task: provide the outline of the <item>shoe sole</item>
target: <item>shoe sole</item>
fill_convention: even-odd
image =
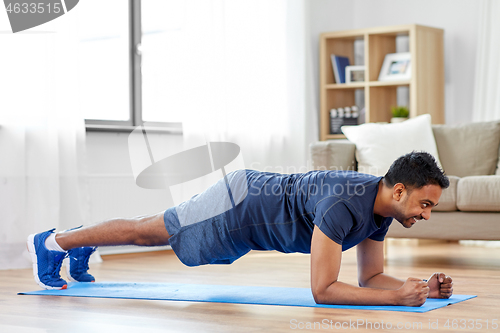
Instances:
[[[65,267],[67,279],[72,282],[79,282],[73,278],[70,273],[70,263],[69,258],[65,258],[63,261],[63,264]]]
[[[46,285],[40,281],[38,274],[37,257],[34,242],[35,234],[32,234],[28,236],[27,245],[28,251],[30,255],[33,265],[33,272],[35,280],[39,286],[48,290],[58,290],[67,289],[67,285],[63,285],[62,287],[55,287]]]

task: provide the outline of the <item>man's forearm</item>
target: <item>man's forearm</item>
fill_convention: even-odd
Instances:
[[[372,277],[363,283],[362,282],[362,287],[382,289],[390,290],[394,290],[398,289],[404,285],[405,281],[396,278],[385,274],[383,272]]]
[[[317,303],[325,304],[346,305],[398,305],[398,298],[395,290],[391,290],[372,288],[366,288],[358,287],[337,281],[333,283],[322,292],[316,295],[315,299]]]

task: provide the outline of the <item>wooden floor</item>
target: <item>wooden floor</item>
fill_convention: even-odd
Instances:
[[[500,332],[500,248],[466,247],[454,243],[413,246],[392,245],[388,247],[386,272],[400,278],[412,277],[425,278],[435,271],[442,271],[453,276],[455,294],[477,294],[477,298],[426,313],[324,309],[296,307],[184,302],[35,296],[17,296],[16,292],[40,289],[33,280],[31,270],[0,271],[0,332],[10,333],[25,332],[121,332],[265,332],[310,331],[307,327],[315,327],[320,331],[355,331],[398,332],[430,331],[429,324],[438,331],[461,332]],[[171,251],[105,256],[102,263],[91,265],[91,271],[98,281],[171,282],[268,286],[309,287],[309,255],[285,254],[270,252],[253,252],[231,265],[189,268],[182,265]],[[340,280],[356,285],[355,251],[351,250],[344,253]],[[350,321],[360,325],[345,328]],[[398,325],[407,327],[399,330],[395,329]],[[373,329],[366,326],[370,321]],[[319,327],[319,322],[328,325]],[[345,329],[338,329],[343,324]]]

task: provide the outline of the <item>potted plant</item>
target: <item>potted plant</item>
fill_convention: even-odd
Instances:
[[[398,123],[404,121],[408,119],[409,113],[408,107],[404,106],[395,106],[391,108],[392,115],[391,122],[392,123]]]

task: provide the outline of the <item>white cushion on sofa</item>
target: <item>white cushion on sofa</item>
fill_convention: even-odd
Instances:
[[[391,164],[399,157],[407,153],[414,151],[425,151],[431,154],[436,160],[439,166],[441,166],[435,141],[431,125],[431,115],[425,114],[408,120],[401,123],[389,124],[385,124],[369,123],[356,126],[343,126],[342,131],[348,139],[356,145],[356,158],[358,162],[358,171],[371,174],[378,176],[383,176],[388,170]]]

